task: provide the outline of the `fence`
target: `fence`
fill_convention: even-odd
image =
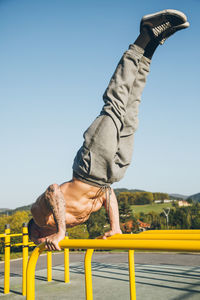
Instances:
[[[171,251],[196,252],[200,252],[200,230],[183,230],[183,234],[181,230],[163,230],[157,231],[150,231],[137,234],[133,234],[115,235],[105,240],[99,239],[93,240],[87,239],[89,240],[62,240],[58,245],[63,249],[80,248],[87,249],[85,257],[85,280],[86,300],[93,300],[92,281],[92,268],[91,266],[92,256],[94,249],[124,249],[129,250],[129,271],[130,293],[130,300],[136,300],[135,276],[134,263],[134,250],[148,250]],[[35,268],[39,255],[45,250],[45,245],[41,244],[34,250],[29,260],[27,270],[27,300],[35,300]]]
[[[22,227],[22,233],[12,234],[11,235],[9,223],[6,225],[4,234],[0,234],[0,238],[4,238],[4,294],[8,294],[10,291],[10,251],[11,247],[15,246],[16,247],[21,247],[22,245],[22,295],[26,297],[26,274],[28,261],[29,247],[31,247],[36,246],[36,245],[28,240],[28,230],[27,225],[25,222]],[[69,249],[65,248],[64,251],[64,264],[65,268],[64,275],[64,279],[65,283],[69,283]],[[51,251],[47,251],[47,281],[51,281],[52,279],[52,253]],[[12,236],[13,237],[22,237],[22,242],[20,243],[16,243],[12,244],[11,241]],[[69,239],[66,235],[65,240]]]

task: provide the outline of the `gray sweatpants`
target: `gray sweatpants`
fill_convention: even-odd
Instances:
[[[127,168],[131,163],[133,148],[134,134],[138,126],[138,110],[141,99],[141,95],[146,82],[146,78],[149,72],[150,60],[143,56],[143,49],[135,45],[130,45],[129,50],[124,53],[119,63],[103,96],[103,99],[105,103],[99,116],[94,121],[84,134],[84,141],[83,145],[78,151],[73,164],[73,176],[84,182],[97,186],[102,186],[109,185],[120,180],[124,175]]]

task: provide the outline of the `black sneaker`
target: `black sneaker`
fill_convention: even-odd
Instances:
[[[163,44],[167,38],[177,31],[189,27],[189,22],[187,22],[187,18],[185,14],[179,11],[171,9],[167,9],[153,14],[145,15],[142,19],[140,25],[140,29],[141,31],[144,26],[148,28],[151,34],[152,38],[157,39],[160,44]]]

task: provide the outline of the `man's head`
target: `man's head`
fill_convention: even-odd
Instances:
[[[48,226],[43,226],[41,227],[37,225],[33,218],[29,221],[28,226],[28,233],[29,237],[35,244],[39,244],[45,242],[46,238],[47,237],[55,233],[56,233],[57,230],[56,227]]]

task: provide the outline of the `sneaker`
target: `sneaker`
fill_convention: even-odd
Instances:
[[[140,25],[140,31],[141,31],[143,27],[147,27],[149,30],[151,34],[152,38],[157,39],[160,44],[163,44],[167,38],[177,31],[189,27],[189,22],[187,22],[187,18],[185,14],[179,11],[170,9],[167,9],[153,14],[145,15],[142,19]]]
[[[164,32],[163,31],[162,38],[159,42],[161,45],[164,44],[165,40],[173,34],[178,31],[189,27],[190,26],[189,22],[185,22],[185,23],[172,27],[168,29]]]

